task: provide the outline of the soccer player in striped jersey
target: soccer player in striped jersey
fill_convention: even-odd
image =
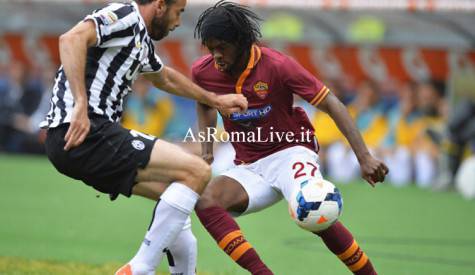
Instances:
[[[229,212],[242,215],[261,210],[284,198],[288,201],[300,182],[311,177],[321,178],[318,162],[318,146],[314,139],[314,130],[303,109],[293,107],[293,95],[297,94],[310,103],[329,114],[349,142],[359,161],[363,178],[372,185],[383,181],[388,171],[386,165],[371,156],[362,138],[344,105],[332,94],[326,86],[307,71],[293,59],[275,50],[257,45],[260,34],[258,16],[245,7],[229,2],[220,1],[201,15],[194,32],[211,52],[194,63],[191,78],[204,89],[211,89],[221,94],[237,93],[245,95],[249,103],[248,112],[222,115],[225,129],[231,137],[240,132],[249,137],[261,136],[260,141],[245,140],[231,141],[236,153],[235,166],[212,180],[205,190],[196,207],[196,212],[202,223],[218,244],[233,260],[253,274],[272,274],[271,270],[262,262],[257,253],[247,241]],[[349,231],[339,221],[327,229],[316,233],[333,253],[355,274],[377,274],[367,256],[360,248]],[[214,108],[199,103],[198,110],[200,131],[207,132],[207,127],[215,127],[217,113]],[[202,157],[210,163],[213,159],[213,140],[202,143]],[[272,139],[273,133],[279,132],[296,139]],[[304,138],[301,133],[310,133],[311,139]]]
[[[58,171],[72,178],[79,180],[101,192],[109,194],[113,200],[120,194],[128,197],[133,194],[159,201],[155,208],[152,221],[138,252],[129,263],[119,270],[116,274],[154,274],[165,250],[169,255],[175,247],[183,252],[184,256],[182,269],[174,267],[170,272],[178,274],[195,274],[196,242],[186,222],[210,176],[210,166],[199,157],[186,153],[177,146],[136,131],[123,128],[119,123],[121,116],[124,97],[131,91],[131,84],[141,73],[158,88],[177,95],[188,97],[227,113],[247,109],[247,100],[241,95],[220,95],[204,90],[176,71],[164,65],[156,53],[152,40],[160,40],[180,24],[180,16],[186,6],[186,0],[137,0],[129,4],[112,4],[89,15],[82,21],[60,37],[59,44],[61,63],[54,84],[50,110],[41,126],[48,129],[45,146],[48,157]],[[180,233],[180,240],[190,242],[190,248],[173,242]]]

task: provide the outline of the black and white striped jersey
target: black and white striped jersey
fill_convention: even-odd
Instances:
[[[85,75],[89,114],[94,113],[107,117],[110,121],[117,122],[121,118],[124,98],[131,90],[132,83],[139,73],[160,71],[163,66],[162,62],[155,52],[153,43],[147,32],[145,23],[139,12],[137,4],[133,2],[129,4],[112,4],[87,16],[84,20],[91,20],[95,23],[97,38],[97,45],[88,48]],[[61,124],[70,122],[74,104],[73,96],[62,65],[57,73],[53,87],[53,94],[50,102],[51,106],[45,120],[41,122],[40,127],[47,128],[53,128]]]

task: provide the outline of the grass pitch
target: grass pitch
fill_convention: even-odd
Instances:
[[[62,176],[42,157],[23,157],[0,154],[0,274],[112,274],[122,264],[131,258],[139,246],[149,222],[154,203],[140,198],[125,199],[121,198],[114,202],[81,183]],[[380,274],[408,275],[431,274],[475,274],[475,201],[465,201],[455,193],[436,193],[412,187],[398,189],[385,184],[373,189],[369,185],[358,182],[348,185],[338,185],[344,197],[344,208],[341,220],[353,233],[360,244],[372,260]],[[280,203],[264,211],[237,219],[244,233],[266,262],[276,274],[290,275],[297,274],[350,274],[342,264],[326,249],[318,238],[299,229],[288,217],[286,203]],[[199,241],[198,271],[200,275],[217,274],[247,274],[223,254],[194,217],[193,230]],[[161,265],[159,274],[166,274],[166,265]]]

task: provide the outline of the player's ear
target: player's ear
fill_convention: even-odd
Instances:
[[[155,7],[157,11],[157,15],[161,17],[162,16],[164,15],[167,9],[167,6],[165,0],[156,0],[155,3]]]

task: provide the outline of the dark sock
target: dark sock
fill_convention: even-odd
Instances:
[[[242,267],[252,273],[250,274],[266,275],[273,274],[267,266],[263,263],[255,250],[246,240],[240,230],[238,225],[227,211],[220,207],[210,207],[202,210],[196,210],[197,215],[205,228],[216,241],[221,249]]]
[[[337,222],[325,230],[316,234],[321,237],[326,246],[355,274],[360,275],[376,275],[377,273],[368,257],[360,248],[354,239],[352,235],[340,222]]]

